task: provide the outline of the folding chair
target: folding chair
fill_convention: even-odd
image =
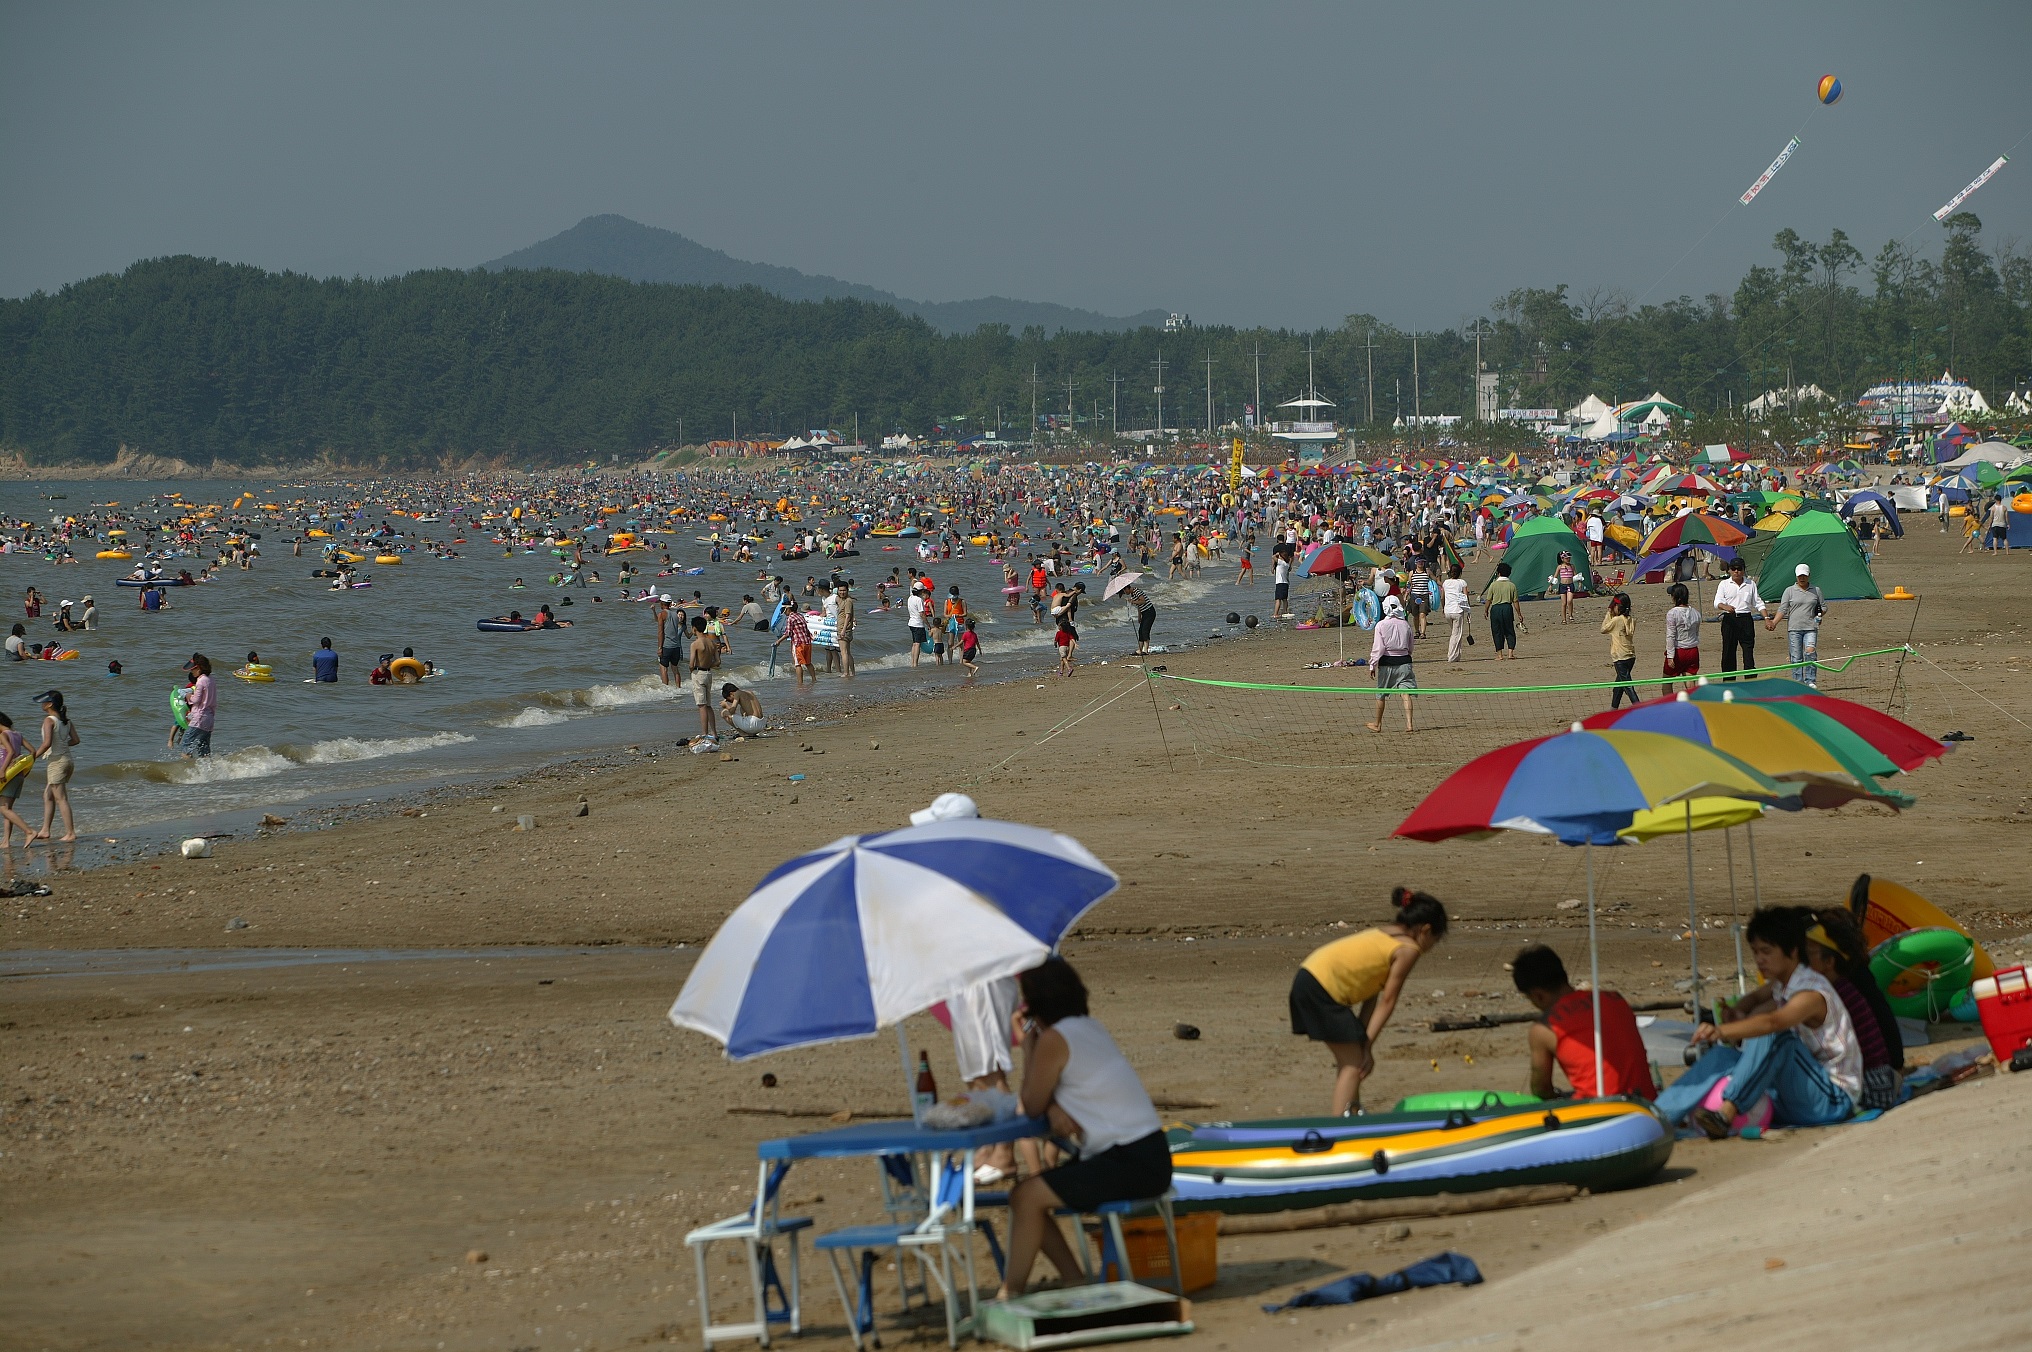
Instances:
[[[863,1334],[871,1335],[876,1346],[872,1272],[881,1250],[894,1251],[901,1285],[906,1255],[916,1255],[923,1278],[938,1285],[945,1305],[948,1346],[958,1347],[959,1314],[953,1267],[954,1241],[958,1242],[971,1299],[979,1299],[971,1236],[978,1223],[963,1214],[969,1164],[965,1155],[938,1164],[928,1212],[921,1220],[854,1226],[820,1235],[813,1242],[814,1250],[827,1252],[837,1293],[856,1349],[864,1349]],[[855,1298],[849,1299],[846,1276],[840,1261],[843,1253],[858,1271]],[[910,1289],[903,1287],[904,1309],[909,1310]],[[931,1249],[937,1249],[936,1266],[929,1261]],[[928,1304],[929,1289],[922,1288]]]
[[[763,1348],[770,1346],[770,1324],[785,1323],[793,1335],[801,1332],[801,1310],[799,1232],[813,1225],[810,1217],[783,1217],[779,1211],[779,1188],[791,1165],[785,1160],[771,1169],[766,1163],[758,1168],[758,1201],[742,1214],[703,1226],[688,1233],[685,1242],[694,1254],[702,1335],[707,1352],[719,1341],[755,1337]],[[710,1312],[706,1252],[713,1243],[725,1240],[744,1244],[754,1306],[754,1320],[745,1323],[713,1324]],[[789,1240],[789,1284],[787,1290],[778,1273],[774,1255],[774,1239],[781,1234]],[[768,1298],[772,1289],[777,1300],[773,1309]]]

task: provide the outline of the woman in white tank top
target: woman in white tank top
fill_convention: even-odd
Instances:
[[[1011,1192],[1012,1231],[1002,1298],[1022,1293],[1040,1248],[1068,1283],[1077,1283],[1081,1267],[1054,1219],[1058,1209],[1087,1211],[1107,1201],[1135,1201],[1160,1197],[1170,1185],[1170,1154],[1160,1119],[1138,1077],[1106,1029],[1088,1014],[1087,991],[1073,967],[1056,956],[1018,978],[1024,1003],[1016,1013],[1016,1032],[1026,1055],[1019,1099],[1024,1113],[1049,1118],[1054,1134],[1068,1143],[1078,1158],[1025,1180]]]

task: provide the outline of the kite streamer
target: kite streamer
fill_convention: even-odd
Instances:
[[[1748,205],[1774,177],[1800,146],[1800,140],[1794,136],[1764,172],[1739,199],[1740,204]]]
[[[1975,192],[1991,179],[2008,161],[2008,155],[2000,155],[1988,168],[1944,205],[1933,213],[1933,218],[1937,221],[1942,221]]]

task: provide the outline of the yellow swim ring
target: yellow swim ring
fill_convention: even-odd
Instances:
[[[116,549],[100,550],[95,557],[100,559],[121,560],[132,559],[131,551]]]
[[[234,676],[244,681],[259,683],[272,683],[275,679],[270,665],[263,663],[246,664],[232,672]]]
[[[403,561],[401,556],[392,554],[382,554],[375,556],[374,562],[378,565],[389,566],[399,566]]]
[[[412,683],[420,681],[428,674],[428,669],[423,662],[412,657],[400,657],[390,663],[390,672],[397,683]]]

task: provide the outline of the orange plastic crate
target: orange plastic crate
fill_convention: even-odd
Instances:
[[[1182,1291],[1187,1294],[1213,1286],[1218,1279],[1218,1213],[1200,1212],[1175,1216],[1174,1224],[1183,1276]],[[1169,1252],[1162,1218],[1153,1216],[1123,1221],[1124,1243],[1133,1280],[1170,1287],[1171,1278]],[[1123,1280],[1111,1266],[1103,1280]]]

